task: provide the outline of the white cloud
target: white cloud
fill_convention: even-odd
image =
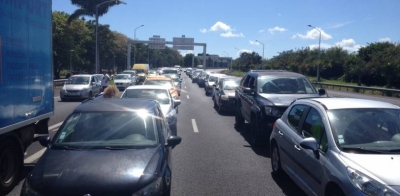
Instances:
[[[231,27],[228,25],[220,21],[216,22],[210,29],[210,31],[232,31]]]
[[[381,38],[380,37],[379,42],[390,42],[391,40],[391,38],[387,37],[383,38]]]
[[[244,34],[242,33],[238,33],[236,34],[231,31],[226,31],[228,32],[221,33],[220,36],[225,37],[244,37]]]
[[[299,33],[292,36],[292,39],[298,38],[305,39],[319,39],[320,33],[317,29],[313,29],[309,31],[304,35]],[[321,39],[323,40],[327,40],[332,39],[332,36],[328,34],[321,29],[320,28],[321,34]]]
[[[241,49],[237,52],[237,56],[240,57],[240,54],[243,53],[251,53],[254,51],[247,49]]]
[[[231,26],[220,21],[218,21],[213,25],[211,26],[209,30],[205,29],[206,28],[200,29],[201,34],[202,33],[211,32],[223,32],[219,34],[222,37],[228,37],[226,38],[233,37],[244,37],[244,34],[242,33],[234,33],[235,31],[235,29],[232,29]]]
[[[344,39],[341,41],[336,43],[336,44],[334,45],[339,46],[346,50],[351,51],[356,51],[363,46],[360,46],[362,45],[356,44],[356,42],[352,39]]]
[[[280,27],[277,26],[273,28],[269,28],[268,31],[270,34],[274,34],[276,32],[282,32],[287,31],[287,29]]]
[[[259,46],[261,44],[259,42],[251,40],[249,40],[249,42],[251,45],[255,45]]]
[[[345,22],[341,23],[331,24],[329,28],[339,28],[346,25],[353,23],[352,21],[348,21],[350,22]]]
[[[258,33],[262,33],[266,31],[262,29],[258,31],[260,32]]]
[[[207,31],[207,29],[203,28],[204,29],[200,29],[201,34],[202,33],[206,33]]]

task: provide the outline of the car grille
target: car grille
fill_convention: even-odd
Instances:
[[[79,90],[67,90],[68,93],[79,93],[81,91]]]

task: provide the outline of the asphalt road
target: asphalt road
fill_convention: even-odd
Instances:
[[[288,195],[299,196],[306,195],[286,176],[276,176],[272,175],[268,146],[256,148],[250,146],[247,140],[249,136],[248,131],[250,127],[246,124],[242,131],[234,128],[234,114],[218,114],[213,105],[211,98],[206,96],[203,88],[200,88],[195,84],[182,72],[183,80],[181,97],[182,103],[179,107],[178,120],[178,135],[182,137],[182,143],[173,150],[173,161],[172,170],[173,174],[172,187],[172,195],[215,195]],[[80,102],[61,102],[58,96],[60,91],[56,88],[55,95],[55,113],[50,121],[51,137],[64,120]],[[28,148],[25,158],[25,175],[27,175],[45,149],[37,141]],[[400,99],[367,96],[354,93],[346,93],[328,90],[328,95],[334,97],[353,97],[375,99],[390,102],[400,106]],[[20,183],[9,195],[19,195],[24,178]]]

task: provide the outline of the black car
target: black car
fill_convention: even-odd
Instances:
[[[319,97],[326,94],[324,89],[317,90],[309,80],[305,76],[301,74],[283,70],[254,70],[246,73],[235,92],[235,118],[236,126],[240,127],[244,124],[245,120],[251,124],[251,138],[250,143],[253,145],[261,145],[263,140],[269,138],[271,132],[273,127],[273,123],[278,119],[293,101],[300,98],[313,97]]]
[[[215,86],[213,96],[214,106],[220,113],[224,111],[234,111],[235,107],[235,90],[239,85],[241,78],[231,77],[229,78],[221,78]]]
[[[40,138],[40,143],[47,148],[44,154],[37,162],[35,167],[25,180],[20,195],[116,195],[120,196],[127,195],[170,195],[171,183],[171,169],[170,164],[171,158],[170,154],[172,149],[181,142],[181,137],[172,136],[160,107],[157,101],[145,99],[111,99],[89,100],[80,105],[68,116],[51,141],[49,137]]]

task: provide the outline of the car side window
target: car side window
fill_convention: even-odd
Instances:
[[[157,108],[156,112],[156,116],[160,116],[162,118],[157,118],[159,123],[158,122],[160,129],[161,129],[164,142],[164,143],[166,142],[169,135],[168,134],[168,130],[166,124],[167,123],[165,118],[163,116],[162,112],[160,108]]]
[[[249,87],[249,81],[251,77],[248,75],[246,76],[245,77],[243,83],[242,81],[242,86],[245,88]]]
[[[301,117],[302,119],[303,114],[307,107],[308,106],[302,105],[294,105],[289,112],[288,117],[288,123],[292,128],[298,132],[299,132],[299,128]]]
[[[315,138],[319,146],[319,150],[326,151],[327,147],[327,138],[325,129],[321,115],[320,115],[316,109],[312,108],[311,108],[307,115],[307,116],[303,125],[302,134],[303,138],[311,137]]]
[[[256,81],[254,77],[251,77],[249,83],[249,87],[250,89],[254,89],[255,87],[255,81]]]

